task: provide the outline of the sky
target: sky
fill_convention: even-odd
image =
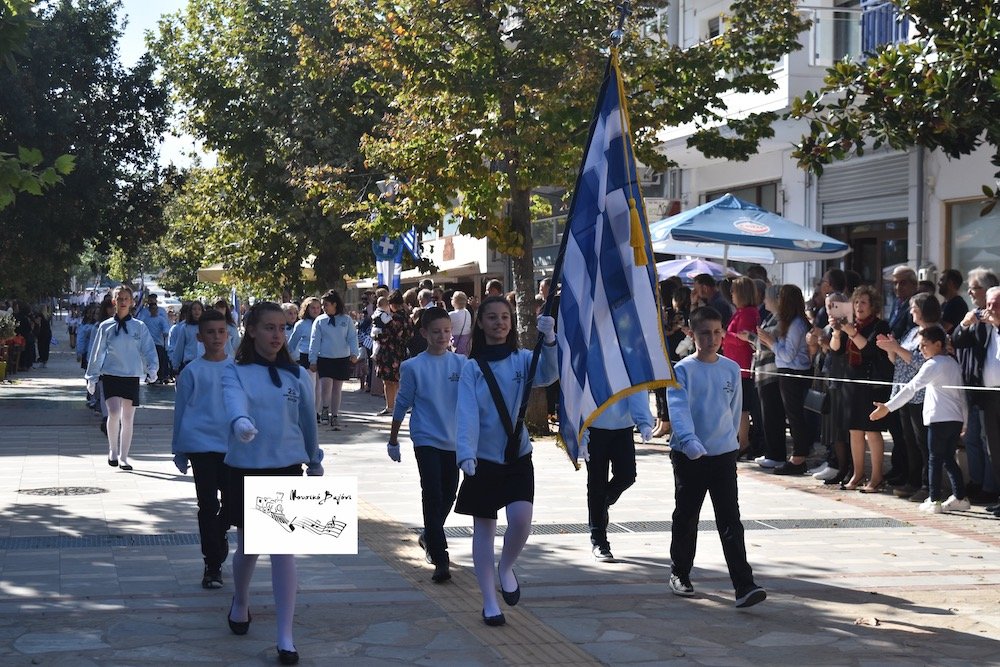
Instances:
[[[121,62],[127,67],[133,66],[140,56],[147,51],[144,35],[147,30],[156,32],[158,19],[164,14],[173,14],[185,7],[188,0],[122,0],[122,15],[129,19],[119,45]],[[169,132],[164,135],[164,140],[160,147],[160,163],[164,165],[172,163],[178,166],[189,166],[192,161],[187,154],[194,150],[202,152],[194,138],[189,135],[176,135]],[[202,153],[204,163],[211,164],[214,160]]]

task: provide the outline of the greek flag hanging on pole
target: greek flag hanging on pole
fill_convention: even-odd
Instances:
[[[609,405],[634,392],[675,385],[663,335],[656,268],[635,163],[624,90],[618,65],[617,47],[613,49],[600,94],[564,231],[558,322],[558,335],[561,398],[559,408],[560,442],[576,465],[583,430]]]
[[[377,283],[386,285],[393,289],[398,289],[400,285],[400,276],[402,268],[402,262],[403,244],[401,239],[390,239],[386,234],[381,239],[373,241],[372,246],[375,257],[377,276]]]

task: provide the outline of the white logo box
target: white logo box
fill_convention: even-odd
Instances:
[[[246,554],[358,554],[358,531],[357,476],[246,476],[244,480],[244,548]]]

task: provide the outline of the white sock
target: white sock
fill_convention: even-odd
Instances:
[[[494,543],[496,527],[496,519],[474,517],[473,544],[473,552],[474,570],[483,599],[483,610],[486,616],[495,616],[499,614],[500,610],[495,588],[494,569]]]
[[[297,576],[294,555],[271,555],[272,588],[276,607],[277,639],[278,648],[284,650],[295,650],[293,638],[293,624],[297,590]]]

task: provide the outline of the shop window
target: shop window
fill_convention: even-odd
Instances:
[[[955,268],[964,275],[971,269],[982,266],[995,272],[1000,271],[1000,209],[995,209],[988,215],[982,217],[983,201],[948,204],[948,220],[950,232],[947,236],[951,240],[947,255],[948,259],[948,266],[942,268]]]

